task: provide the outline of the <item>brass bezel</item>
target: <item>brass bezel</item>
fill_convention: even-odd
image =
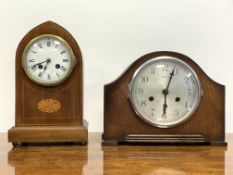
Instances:
[[[77,60],[74,55],[73,51],[71,47],[67,41],[61,37],[53,34],[42,34],[32,39],[26,46],[23,52],[22,57],[22,66],[26,75],[27,75],[29,79],[38,84],[44,86],[54,86],[58,85],[62,83],[69,77],[72,72],[74,68],[77,63]],[[44,38],[48,38],[48,37],[57,39],[58,40],[64,44],[66,46],[70,53],[71,59],[71,66],[66,75],[66,76],[58,81],[57,81],[50,83],[46,83],[35,76],[29,73],[28,68],[25,61],[27,54],[33,43]]]

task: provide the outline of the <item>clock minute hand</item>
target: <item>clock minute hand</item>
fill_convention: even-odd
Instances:
[[[167,91],[167,95],[168,93],[168,89],[170,85],[172,78],[175,74],[174,73],[176,66],[174,66],[174,68],[170,74],[170,76],[168,84],[165,90]]]
[[[36,67],[36,66],[41,64],[47,62],[47,60],[42,62],[32,65],[34,66],[30,66],[33,68]]]
[[[174,73],[176,66],[174,66],[174,68],[170,74],[170,76],[166,89],[165,89],[161,92],[164,94],[164,98],[163,111],[162,117],[165,117],[166,116],[166,112],[168,105],[167,106],[167,101],[168,89],[170,85],[172,78],[175,74]]]

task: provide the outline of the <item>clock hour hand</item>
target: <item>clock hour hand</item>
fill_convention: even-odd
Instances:
[[[163,107],[163,112],[162,117],[166,117],[166,113],[167,105],[166,101],[167,97],[166,99],[167,96],[165,96]]]
[[[167,101],[168,89],[170,85],[172,78],[175,74],[174,75],[175,67],[176,67],[175,65],[171,73],[170,72],[170,76],[166,89],[165,89],[161,92],[164,94],[164,98],[163,111],[162,117],[166,117],[166,112],[168,105],[167,106]]]
[[[42,75],[43,76],[46,70],[48,65],[51,61],[51,59],[49,57],[46,61],[46,65],[44,67]]]

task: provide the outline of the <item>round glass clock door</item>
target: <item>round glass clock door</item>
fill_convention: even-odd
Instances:
[[[63,39],[55,35],[45,34],[46,35],[41,35],[37,37],[30,41],[24,50],[22,58],[22,65],[27,76],[33,81],[37,83],[42,85],[49,86],[57,85],[63,82],[67,78],[68,78],[74,67],[76,62],[71,48],[69,44]]]
[[[196,74],[192,68],[186,63],[179,59],[173,57],[167,56],[161,56],[152,59],[146,62],[139,67],[135,72],[131,81],[129,88],[129,93],[130,101],[135,111],[140,118],[151,125],[163,128],[173,127],[182,123],[189,118],[198,106],[201,98],[201,91],[200,82]]]

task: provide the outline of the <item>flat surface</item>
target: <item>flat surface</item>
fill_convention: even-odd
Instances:
[[[88,174],[92,175],[99,174],[114,174],[118,175],[127,174],[141,174],[146,175],[163,174],[176,175],[193,174],[197,175],[204,174],[233,174],[233,134],[228,134],[227,136],[228,148],[220,147],[198,146],[194,147],[190,146],[123,146],[101,147],[101,133],[89,133],[89,145],[87,146],[70,145],[56,146],[41,146],[21,147],[12,149],[11,143],[7,143],[7,134],[3,134],[0,134],[0,175],[56,175],[69,175]]]

